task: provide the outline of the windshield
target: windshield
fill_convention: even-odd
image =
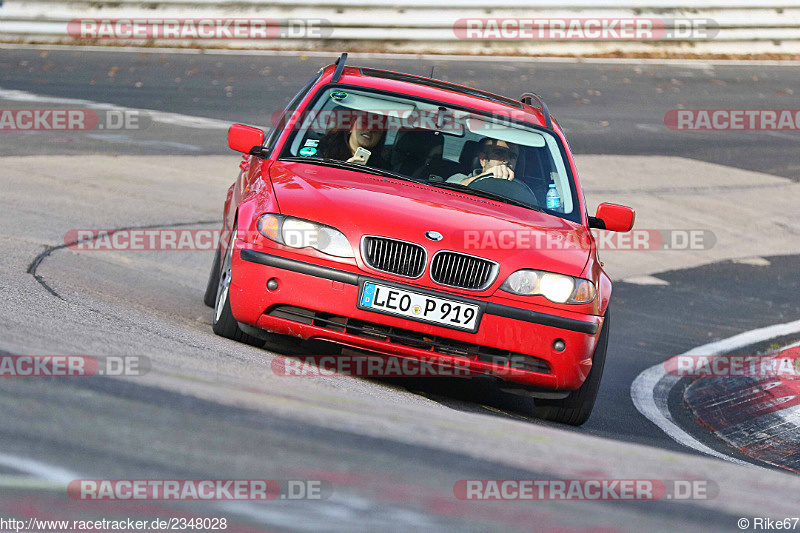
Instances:
[[[513,122],[507,118],[494,117],[408,97],[403,95],[374,92],[352,87],[328,86],[322,90],[299,119],[281,154],[281,158],[294,157],[324,164],[325,161],[364,166],[398,175],[435,186],[451,188],[546,212],[575,221],[580,221],[576,191],[563,157],[562,147],[557,137],[546,130]]]

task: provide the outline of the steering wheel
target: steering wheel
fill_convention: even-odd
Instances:
[[[539,206],[538,200],[533,192],[528,185],[516,179],[510,180],[495,178],[491,175],[487,175],[471,182],[468,186],[475,189],[501,195],[534,206]]]

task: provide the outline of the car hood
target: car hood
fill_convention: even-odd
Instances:
[[[279,162],[271,166],[270,174],[279,207],[282,213],[332,226],[345,233],[356,251],[363,235],[378,235],[414,242],[426,247],[430,255],[439,250],[459,251],[498,262],[501,266],[501,277],[521,268],[533,268],[580,276],[587,261],[590,248],[587,232],[581,225],[544,213],[450,190],[434,188],[401,180],[313,164],[289,162]],[[442,234],[442,241],[433,241],[426,237],[428,230]]]

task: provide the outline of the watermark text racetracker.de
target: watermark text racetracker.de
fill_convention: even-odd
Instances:
[[[800,109],[671,109],[664,115],[664,123],[669,129],[678,131],[800,131]]]
[[[679,377],[773,377],[793,379],[800,379],[800,352],[789,352],[781,354],[765,355],[721,355],[717,356],[695,355],[677,355],[666,360],[663,364],[667,374]]]
[[[0,360],[0,378],[7,377],[80,377],[103,376],[143,376],[153,368],[150,359],[145,356],[98,356],[76,355],[1,355]]]
[[[437,357],[399,357],[380,354],[358,355],[345,355],[296,355],[291,357],[277,356],[271,361],[271,370],[275,375],[283,377],[350,376],[380,378],[389,378],[450,377],[467,378],[474,375],[470,368],[471,362],[457,360],[445,361]],[[523,358],[518,360],[498,357],[493,360],[487,357],[485,362],[504,366],[500,371],[506,373],[516,369],[526,369]]]
[[[690,500],[708,500],[716,498],[719,493],[719,486],[713,481],[704,479],[682,480],[636,479],[462,479],[455,483],[453,489],[454,496],[460,500],[475,501],[604,501],[618,500],[625,501]]]
[[[459,39],[492,40],[584,40],[597,41],[658,40],[705,40],[714,38],[719,32],[719,24],[711,19],[698,18],[668,19],[635,17],[581,18],[463,18],[456,21],[453,26],[454,35]]]
[[[255,18],[87,18],[71,20],[67,25],[67,33],[71,38],[79,40],[247,40],[327,38],[333,34],[333,26],[329,20],[318,18],[293,18],[285,19]]]
[[[450,245],[473,251],[482,250],[522,250],[527,249],[552,250],[587,249],[593,240],[598,250],[639,251],[671,250],[676,251],[699,251],[712,249],[717,241],[715,233],[707,229],[637,229],[624,233],[596,230],[590,235],[585,232],[576,230],[545,230],[523,229],[516,230],[467,229],[454,231],[449,237]],[[135,228],[131,229],[72,229],[65,234],[64,243],[69,249],[83,251],[196,251],[217,250],[221,235],[220,230],[189,228]],[[295,248],[314,247],[319,244],[320,235],[316,230],[286,229],[282,235],[284,242]],[[258,232],[240,232],[240,237],[252,243],[262,237]]]
[[[310,500],[326,500],[333,495],[333,486],[331,481],[316,479],[129,479],[80,479],[69,482],[67,492],[71,499],[81,501],[234,501]]]
[[[490,230],[467,229],[454,232],[451,241],[457,246],[461,246],[466,250],[518,250],[529,249],[552,250],[583,249],[591,246],[590,237],[586,232],[569,230],[534,230],[530,229],[508,230]],[[710,250],[716,243],[716,235],[709,229],[635,229],[625,233],[594,230],[591,236],[598,250],[643,251],[666,250],[680,251],[685,250],[693,251]]]
[[[68,249],[86,251],[198,251],[217,250],[220,238],[220,230],[188,228],[144,228],[140,229],[74,229],[67,232],[64,238],[64,242]]]
[[[0,132],[23,132],[38,131],[77,132],[94,130],[117,131],[143,130],[150,126],[152,121],[150,116],[147,112],[140,110],[104,110],[82,109],[0,109]]]
[[[176,518],[160,518],[143,520],[127,518],[114,519],[74,520],[47,520],[30,517],[26,520],[0,518],[0,531],[12,531],[16,532],[29,531],[68,531],[72,532],[81,531],[117,531],[121,530],[132,531],[141,530],[145,531],[164,530],[197,530],[201,531],[224,530],[228,529],[228,518],[222,518],[195,516]]]

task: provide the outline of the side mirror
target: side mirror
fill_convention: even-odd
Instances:
[[[264,132],[260,129],[240,124],[234,124],[229,128],[227,137],[229,147],[234,150],[247,154],[258,155],[261,153],[265,136]]]
[[[608,203],[602,203],[597,207],[596,217],[589,217],[589,224],[590,228],[604,229],[610,231],[625,232],[629,231],[633,228],[635,217],[635,212],[631,207]]]

